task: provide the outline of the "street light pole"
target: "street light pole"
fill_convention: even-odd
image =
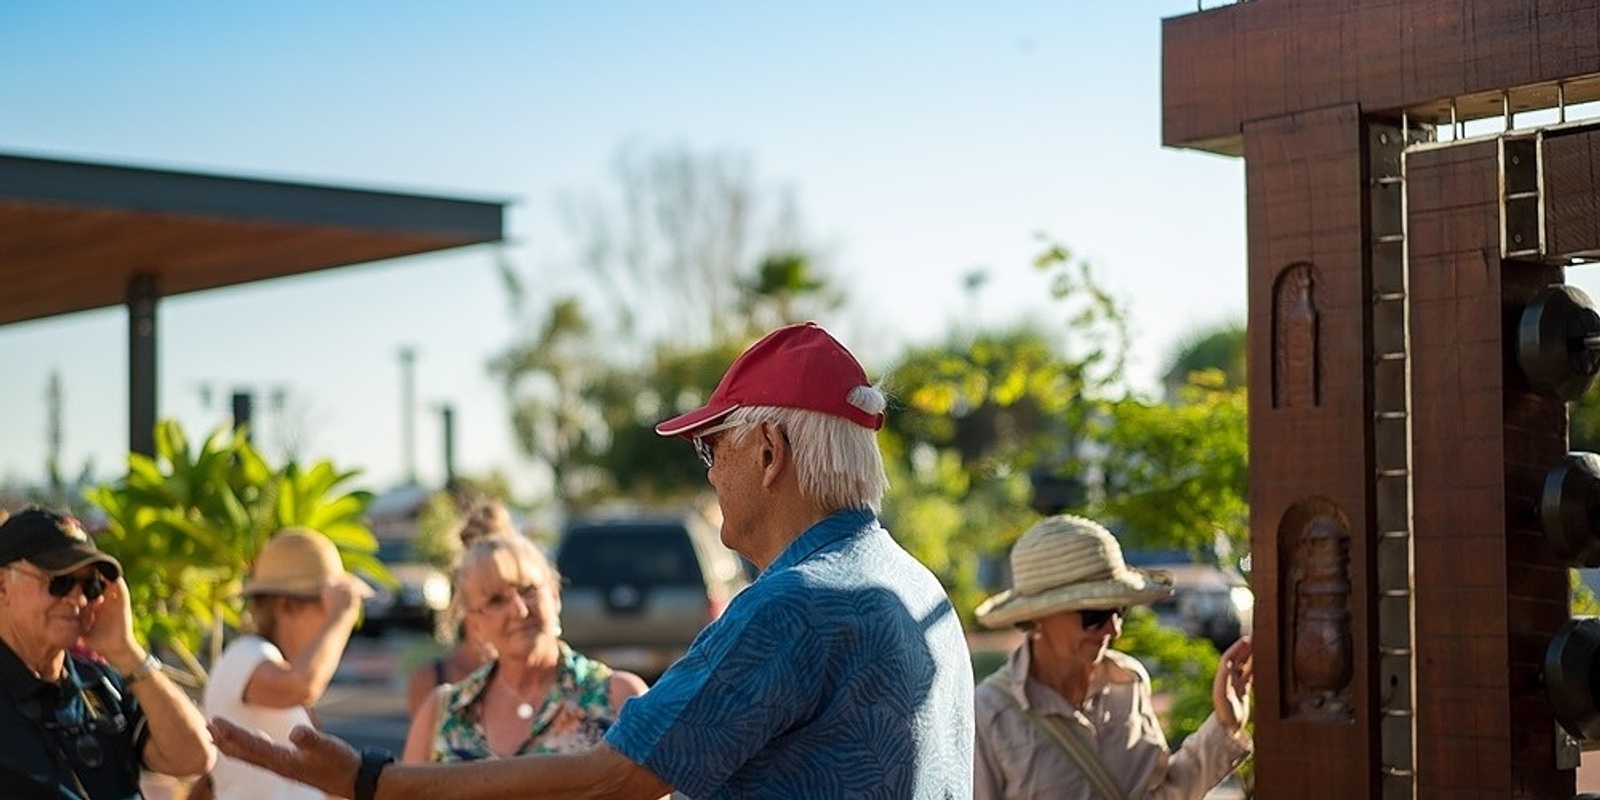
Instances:
[[[400,348],[399,353],[402,375],[402,427],[403,461],[407,483],[411,485],[419,485],[416,466],[415,431],[415,391],[414,370],[416,351],[413,346],[407,345]]]
[[[439,409],[441,416],[443,438],[444,472],[445,476],[444,487],[447,491],[454,491],[456,487],[454,410],[451,404],[446,403],[441,405]]]

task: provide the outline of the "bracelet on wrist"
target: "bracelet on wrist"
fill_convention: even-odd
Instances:
[[[155,672],[163,669],[164,665],[153,653],[147,652],[140,664],[123,676],[123,685],[131,685],[148,677]]]

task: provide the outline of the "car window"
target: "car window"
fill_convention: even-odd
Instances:
[[[620,525],[602,527],[574,528],[567,533],[558,555],[557,568],[570,587],[607,586],[622,583],[653,586],[703,586],[703,578],[691,542],[682,528],[666,525]]]
[[[376,556],[379,561],[388,564],[396,564],[420,560],[415,556],[411,541],[401,539],[379,539]]]

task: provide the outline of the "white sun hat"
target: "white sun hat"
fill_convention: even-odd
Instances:
[[[989,628],[1004,627],[1067,610],[1104,609],[1146,604],[1172,595],[1172,578],[1164,572],[1128,568],[1115,537],[1097,522],[1071,515],[1055,515],[1037,522],[1015,543],[1010,554],[1013,588],[990,597],[975,610],[978,621]]]

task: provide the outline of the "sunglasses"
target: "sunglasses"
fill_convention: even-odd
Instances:
[[[739,426],[745,423],[737,421],[726,421],[694,435],[691,440],[697,455],[702,463],[705,469],[709,470],[713,466],[714,458],[714,442],[708,440],[710,436]]]
[[[54,739],[70,741],[77,762],[90,769],[99,768],[105,761],[105,753],[99,741],[100,737],[114,735],[122,729],[123,719],[120,714],[114,714],[113,698],[120,702],[121,694],[102,676],[101,681],[107,696],[89,690],[75,673],[73,679],[80,703],[61,705],[48,719],[38,698],[29,698],[18,705],[18,709],[25,718],[37,724]]]
[[[35,578],[44,583],[49,594],[56,598],[65,598],[71,593],[74,587],[79,587],[85,599],[92,602],[100,598],[103,594],[107,584],[103,576],[97,572],[85,576],[63,575],[49,576],[43,573],[30,571],[13,565],[12,569]]]
[[[71,738],[77,760],[90,769],[96,769],[104,763],[104,754],[93,727],[80,724],[65,723],[59,720],[43,722],[44,730],[58,732]]]
[[[1102,627],[1114,616],[1125,618],[1129,610],[1127,606],[1117,608],[1107,609],[1082,609],[1078,610],[1084,630],[1093,630]]]

